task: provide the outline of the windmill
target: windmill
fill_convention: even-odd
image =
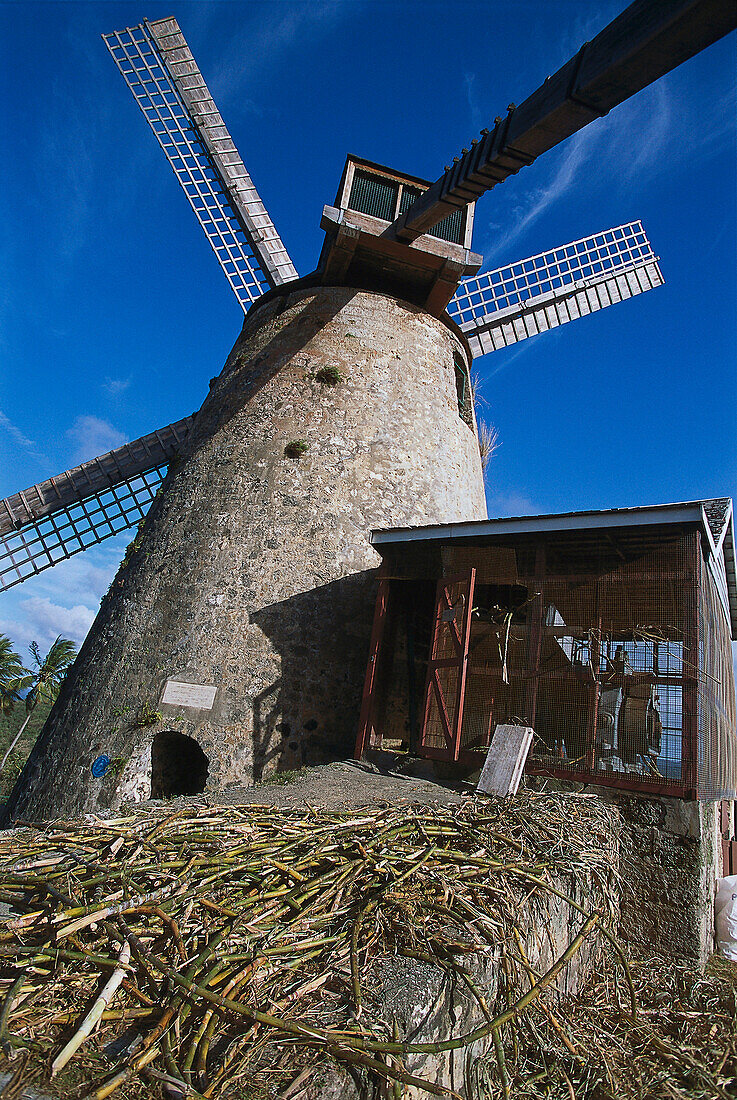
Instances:
[[[619,226],[479,276],[481,258],[470,250],[474,202],[485,192],[733,28],[735,16],[716,0],[684,0],[666,5],[638,0],[530,96],[463,149],[434,184],[349,156],[334,205],[323,209],[325,243],[315,272],[300,279],[204,82],[176,20],[166,18],[102,37],[163,149],[246,316],[243,332],[198,413],[3,500],[0,510],[0,588],[12,585],[146,518],[25,771],[12,810],[33,815],[112,804],[121,798],[186,790],[188,783],[242,781],[351,746],[374,596],[376,558],[365,537],[371,527],[483,518],[486,504],[468,376],[471,359],[662,285],[658,261],[639,222]],[[117,783],[101,783],[90,766],[99,756],[120,760]]]

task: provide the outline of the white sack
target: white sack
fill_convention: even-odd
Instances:
[[[715,907],[715,928],[718,952],[725,957],[737,963],[737,875],[717,879],[717,889]]]

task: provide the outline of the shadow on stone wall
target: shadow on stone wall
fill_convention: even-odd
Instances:
[[[285,771],[351,755],[355,744],[378,580],[377,568],[356,573],[269,606],[252,615],[250,620],[262,630],[281,657],[281,676],[255,697],[253,704],[253,762],[254,782],[275,771]]]

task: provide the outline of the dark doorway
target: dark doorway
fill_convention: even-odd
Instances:
[[[165,731],[156,735],[152,744],[151,798],[156,799],[166,799],[182,795],[190,795],[202,792],[205,787],[208,771],[208,759],[199,745],[193,738],[174,731]]]

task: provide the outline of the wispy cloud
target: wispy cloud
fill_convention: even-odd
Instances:
[[[131,377],[125,378],[108,378],[102,383],[102,388],[109,396],[114,397],[118,396],[129,388],[132,380]]]
[[[75,446],[71,459],[72,464],[79,464],[118,447],[127,441],[127,436],[107,421],[91,415],[83,415],[76,418],[72,427],[65,433]]]
[[[522,341],[516,346],[514,352],[506,348],[500,349],[485,357],[483,373],[479,367],[482,388],[488,383],[490,379],[510,367],[513,363],[529,353],[537,336],[532,336]],[[547,342],[550,342],[558,338],[558,330],[546,333]]]
[[[562,158],[549,181],[545,184],[531,191],[523,203],[518,204],[513,210],[509,228],[500,236],[495,237],[492,254],[506,254],[510,246],[533,226],[571,187],[579,171],[590,157],[595,140],[593,131],[589,128],[581,131],[565,147]]]
[[[315,38],[331,33],[336,25],[361,7],[359,3],[343,3],[338,0],[312,0],[308,3],[272,4],[259,8],[259,14],[241,32],[231,36],[228,50],[221,54],[219,66],[207,77],[217,102],[239,97],[238,108],[259,112],[262,108],[251,99],[243,98],[245,91],[254,86],[266,68],[276,70],[292,48],[307,49]]]
[[[5,414],[0,411],[0,427],[6,430],[19,445],[28,450],[32,450],[36,446],[34,442],[24,435],[10,420]]]
[[[99,166],[93,155],[95,140],[95,120],[87,106],[83,106],[57,84],[53,90],[52,109],[39,135],[39,148],[45,168],[54,179],[57,193],[63,196],[63,203],[56,203],[54,224],[48,226],[54,237],[52,244],[56,267],[61,259],[65,275],[67,264],[80,253],[88,239],[92,220],[92,194],[98,177],[97,173]]]
[[[550,153],[548,163],[542,162],[536,172],[548,169],[543,183],[527,191],[504,211],[504,216],[486,225],[482,247],[487,257],[487,266],[508,257],[510,249],[553,207],[578,186],[584,174],[594,173],[598,179],[611,181],[612,188],[624,190],[651,180],[667,164],[672,171],[672,151],[681,122],[677,105],[664,83],[656,83],[603,119],[596,121],[577,133],[558,150]],[[710,134],[699,134],[697,146],[716,139]],[[717,130],[727,132],[727,122],[721,120]],[[503,204],[505,192],[501,189],[498,196]]]
[[[32,456],[43,463],[48,463],[48,459],[39,451],[35,442],[27,437],[1,410],[0,412],[0,429],[2,429],[13,439],[15,443],[26,451]]]
[[[476,132],[484,125],[484,116],[477,98],[474,87],[476,78],[475,73],[467,72],[464,77],[464,83],[471,125]]]

